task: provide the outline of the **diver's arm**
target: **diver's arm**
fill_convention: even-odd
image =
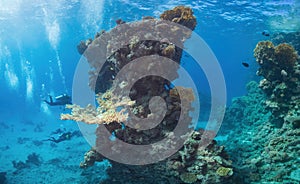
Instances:
[[[52,105],[49,101],[45,100],[42,101],[46,102],[48,105]]]
[[[50,103],[53,104],[53,99],[51,95],[49,95]]]

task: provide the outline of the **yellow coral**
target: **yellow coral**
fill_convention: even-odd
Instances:
[[[230,176],[234,173],[233,172],[232,168],[229,168],[221,166],[221,167],[218,168],[216,172],[217,174],[218,175],[224,177],[226,176]]]
[[[68,105],[65,107],[72,110],[71,114],[61,114],[61,119],[64,120],[73,120],[79,122],[84,122],[88,124],[108,124],[112,122],[117,122],[121,123],[126,121],[128,117],[128,113],[126,113],[126,106],[131,106],[135,104],[135,101],[131,101],[128,97],[118,98],[120,97],[115,96],[111,90],[110,90],[105,93],[101,95],[97,95],[97,101],[99,105],[99,107],[95,108],[90,104],[83,108],[77,105]],[[118,111],[119,108],[123,108],[122,109]]]
[[[163,55],[166,56],[173,57],[175,54],[175,45],[171,44],[167,46],[162,52]]]
[[[197,175],[195,173],[191,173],[185,172],[187,173],[184,173],[180,175],[180,179],[185,183],[193,183],[197,181]]]

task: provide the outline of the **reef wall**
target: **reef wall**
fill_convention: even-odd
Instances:
[[[227,109],[224,122],[225,128],[229,132],[228,139],[224,143],[232,159],[235,170],[234,181],[241,183],[262,183],[267,182],[290,183],[299,183],[300,179],[299,161],[300,153],[300,110],[299,106],[300,102],[300,71],[299,56],[293,46],[279,41],[279,37],[284,41],[290,37],[299,39],[297,32],[293,37],[291,34],[278,34],[276,37],[277,47],[270,41],[265,41],[259,42],[254,50],[254,55],[259,67],[257,74],[263,78],[259,83],[252,81],[247,85],[248,95],[234,99],[231,106]],[[290,39],[292,45],[296,41]]]

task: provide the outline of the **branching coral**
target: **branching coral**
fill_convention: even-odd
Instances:
[[[78,122],[82,121],[88,124],[108,124],[112,122],[116,122],[120,123],[126,121],[128,117],[128,112],[127,114],[126,110],[130,106],[134,105],[135,102],[130,100],[128,97],[126,99],[125,97],[121,98],[117,96],[114,95],[112,90],[110,90],[101,95],[97,95],[97,101],[99,106],[96,108],[94,107],[90,104],[83,108],[77,105],[67,105],[66,108],[68,108],[72,110],[71,114],[61,114],[61,119],[64,120],[73,120]]]

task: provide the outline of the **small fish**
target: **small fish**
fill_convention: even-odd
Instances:
[[[242,64],[243,66],[248,68],[249,66],[249,64],[245,62],[242,62]]]
[[[269,36],[271,35],[267,32],[265,31],[263,31],[262,34],[263,35],[268,37]]]

